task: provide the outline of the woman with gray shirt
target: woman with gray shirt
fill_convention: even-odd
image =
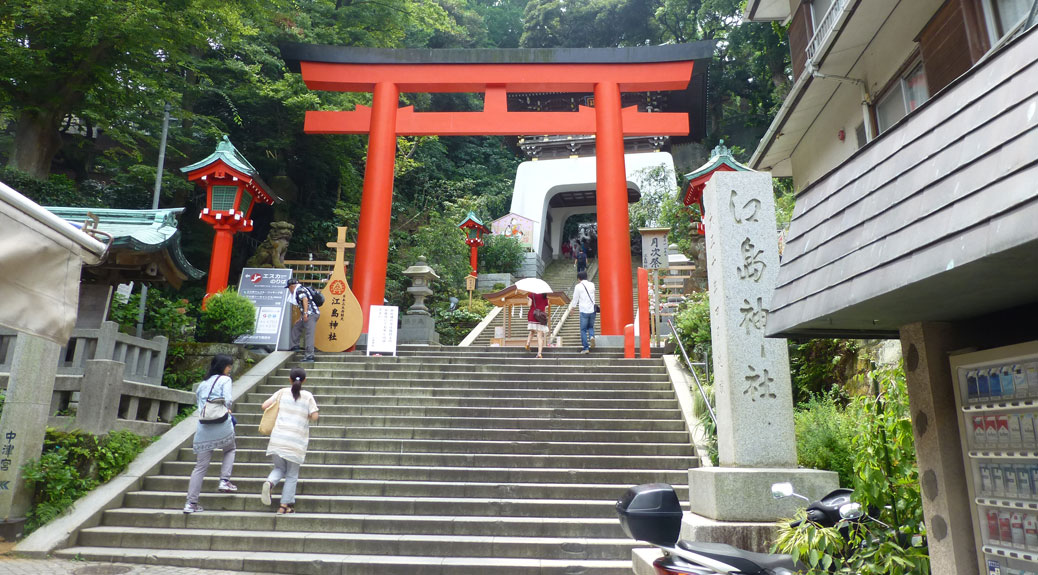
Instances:
[[[187,497],[183,512],[189,514],[204,511],[198,500],[203,481],[214,451],[218,449],[222,450],[223,456],[218,491],[225,493],[237,492],[237,488],[230,480],[234,462],[236,445],[233,421],[230,412],[232,401],[232,381],[229,376],[233,361],[229,355],[218,354],[212,360],[206,378],[196,389],[196,402],[198,413],[202,412],[203,407],[209,399],[222,398],[228,411],[226,416],[222,421],[216,422],[199,421],[193,443],[193,451],[196,455],[196,464],[190,478]]]

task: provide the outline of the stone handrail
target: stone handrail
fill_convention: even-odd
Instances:
[[[150,340],[136,337],[119,332],[118,323],[105,321],[99,329],[75,329],[67,345],[60,350],[57,374],[61,376],[80,376],[84,374],[86,362],[97,359],[118,361],[126,365],[124,377],[128,381],[161,386],[168,341],[167,337],[159,336]],[[0,328],[0,381],[6,382],[17,332]]]

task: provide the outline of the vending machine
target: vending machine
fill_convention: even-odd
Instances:
[[[960,415],[960,430],[980,573],[991,575],[1038,575],[1038,436],[1035,431],[1038,418],[1038,341],[952,356],[950,360],[955,387],[956,406]]]

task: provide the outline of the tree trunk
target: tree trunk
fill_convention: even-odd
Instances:
[[[42,180],[48,178],[53,159],[61,147],[62,143],[59,133],[61,114],[51,111],[26,110],[21,111],[16,126],[12,152],[9,159],[9,166],[16,168],[29,174],[35,178]]]

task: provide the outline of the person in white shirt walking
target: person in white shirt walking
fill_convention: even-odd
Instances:
[[[584,354],[589,353],[591,347],[594,347],[594,325],[598,309],[595,303],[595,285],[587,279],[587,271],[580,271],[577,275],[579,280],[574,288],[570,308],[578,307],[580,318],[580,328],[581,340],[583,349],[580,353]]]

